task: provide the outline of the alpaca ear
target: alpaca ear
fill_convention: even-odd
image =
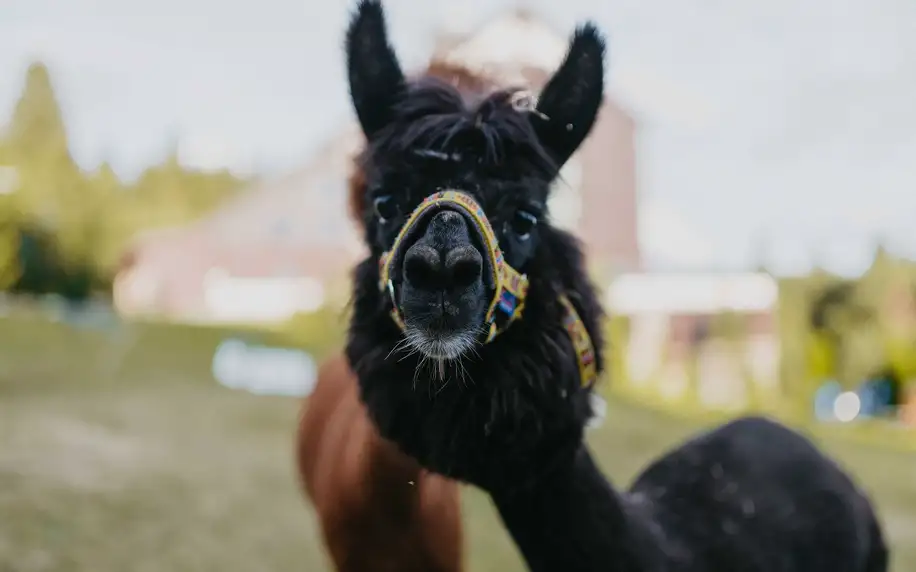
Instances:
[[[395,53],[388,40],[384,12],[379,0],[359,0],[346,34],[346,54],[349,86],[351,98],[358,119],[366,137],[370,138],[391,121],[395,105],[405,91],[406,81]]]
[[[577,28],[572,37],[569,48],[563,63],[547,83],[538,98],[537,113],[531,114],[531,120],[541,143],[552,157],[558,170],[582,143],[594,124],[603,101],[605,41],[596,25],[590,22]]]

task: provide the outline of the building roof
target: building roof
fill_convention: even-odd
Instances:
[[[468,26],[466,17],[454,18],[458,22],[454,27],[449,26],[447,17],[436,39],[433,56],[452,62],[462,62],[476,71],[490,71],[506,78],[526,79],[523,70],[533,68],[546,72],[545,80],[562,62],[568,48],[569,32],[550,25],[550,20],[531,7],[506,10],[497,17],[485,20],[476,26]],[[660,118],[667,122],[695,127],[708,121],[711,112],[707,102],[678,83],[646,68],[610,66],[609,72],[614,74],[614,81],[609,81],[606,92],[617,106],[624,108],[627,114],[642,119]]]
[[[476,72],[487,74],[489,70],[497,70],[504,78],[508,71],[507,81],[512,81],[511,72],[531,68],[552,71],[561,64],[567,50],[568,38],[559,33],[529,11],[516,9],[490,21],[468,34],[447,33],[440,37],[432,56],[448,63],[463,65]]]

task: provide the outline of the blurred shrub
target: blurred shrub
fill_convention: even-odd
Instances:
[[[3,196],[0,200],[0,290],[5,290],[17,282],[21,275],[21,267],[19,255],[21,245],[19,223],[18,210],[11,197]]]
[[[320,359],[335,351],[341,351],[344,345],[348,320],[347,308],[327,305],[315,312],[297,314],[286,323],[280,330],[280,336],[285,342],[306,350],[314,354],[316,358]]]
[[[897,338],[895,339],[889,339],[887,343],[887,351],[888,361],[894,373],[902,379],[907,380],[916,378],[916,339]]]

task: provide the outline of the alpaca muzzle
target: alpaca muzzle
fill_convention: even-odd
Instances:
[[[423,224],[431,215],[444,209],[450,209],[459,213],[465,218],[471,231],[476,234],[484,249],[486,282],[493,292],[485,317],[487,332],[485,343],[491,341],[522,315],[528,284],[527,277],[513,268],[506,262],[491,225],[480,205],[467,193],[454,190],[443,190],[428,196],[411,214],[401,228],[391,248],[380,257],[380,289],[388,293],[392,305],[391,312],[392,319],[403,330],[405,325],[396,295],[396,284],[392,277],[392,268],[396,267],[399,259],[404,256],[405,246],[416,233],[421,232]]]

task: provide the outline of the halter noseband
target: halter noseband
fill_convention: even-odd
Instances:
[[[459,210],[469,218],[477,228],[483,240],[495,289],[484,320],[488,325],[487,344],[521,315],[528,286],[527,277],[514,269],[507,263],[500,249],[494,232],[483,210],[472,197],[465,193],[453,190],[443,190],[428,196],[413,212],[401,228],[391,248],[380,257],[380,288],[387,290],[393,306],[391,314],[396,323],[404,330],[404,325],[395,296],[394,285],[390,275],[390,267],[398,248],[410,230],[427,211],[445,206]]]
[[[528,287],[527,276],[512,268],[505,259],[491,225],[480,205],[469,194],[455,190],[443,190],[426,197],[411,214],[401,228],[390,249],[382,254],[379,260],[380,268],[380,290],[388,293],[392,306],[389,314],[402,331],[406,327],[397,302],[394,283],[391,277],[391,266],[400,245],[413,227],[427,211],[444,207],[458,210],[473,222],[483,241],[490,264],[491,277],[495,288],[484,320],[488,327],[487,336],[484,343],[489,343],[522,316]],[[563,326],[575,347],[581,382],[583,386],[592,384],[597,378],[594,347],[582,320],[566,295],[560,295],[560,302],[564,308]]]

